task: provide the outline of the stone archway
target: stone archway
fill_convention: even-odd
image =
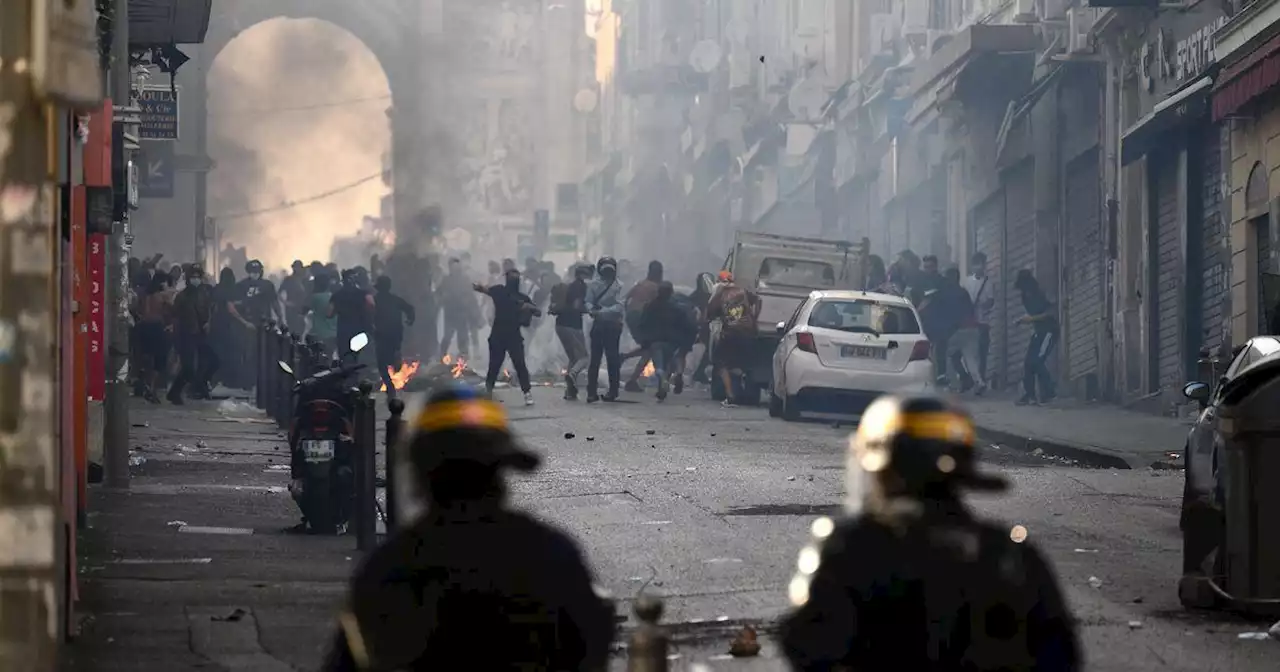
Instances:
[[[350,33],[372,53],[381,67],[389,85],[393,114],[390,121],[394,210],[397,231],[405,231],[414,214],[426,205],[420,202],[421,186],[426,180],[420,159],[418,129],[410,121],[416,117],[414,110],[420,109],[421,87],[418,71],[413,67],[415,56],[405,47],[415,44],[419,19],[413,5],[422,0],[382,0],[377,3],[355,3],[348,0],[220,0],[214,7],[201,53],[205,66],[194,93],[201,105],[197,135],[201,154],[207,154],[207,106],[208,74],[214,61],[233,40],[247,30],[263,22],[278,18],[313,19],[325,21]],[[198,187],[197,210],[203,219],[207,187]]]

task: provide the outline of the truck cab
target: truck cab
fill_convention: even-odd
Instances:
[[[755,293],[762,303],[757,318],[756,344],[747,373],[747,382],[738,398],[758,402],[760,391],[769,388],[772,382],[772,357],[781,338],[774,325],[788,320],[812,291],[838,289],[865,290],[869,241],[865,238],[857,243],[739,231],[722,267],[732,273],[736,284]],[[713,397],[723,398],[725,392],[713,377]]]

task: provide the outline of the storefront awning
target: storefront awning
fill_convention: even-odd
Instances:
[[[1217,122],[1233,114],[1265,92],[1280,84],[1280,34],[1278,34],[1246,57],[1224,69],[1218,78],[1218,83],[1214,88],[1212,106],[1213,120]]]
[[[131,46],[140,46],[203,43],[209,26],[212,0],[129,0],[129,41]]]
[[[1208,101],[1213,82],[1212,77],[1203,77],[1173,94],[1158,104],[1145,116],[1124,132],[1121,139],[1121,154],[1122,164],[1126,165],[1144,156],[1151,150],[1167,141],[1166,133],[1193,119],[1200,117],[1207,111]]]

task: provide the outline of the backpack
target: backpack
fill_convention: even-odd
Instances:
[[[726,327],[739,329],[748,326],[754,327],[754,316],[747,291],[740,288],[735,287],[726,290],[728,293],[724,302],[724,317],[723,322]]]

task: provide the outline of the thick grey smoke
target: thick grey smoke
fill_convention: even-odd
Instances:
[[[215,216],[270,210],[250,217],[219,217],[224,241],[247,246],[250,254],[272,267],[286,267],[294,258],[327,260],[334,239],[352,235],[360,229],[364,216],[379,214],[380,199],[388,189],[376,178],[329,197],[287,208],[286,204],[344,187],[381,172],[390,141],[386,110],[390,103],[387,79],[373,54],[352,35],[324,21],[277,19],[254,26],[238,37],[219,55],[210,72],[209,152],[219,166],[210,176],[209,212]]]

